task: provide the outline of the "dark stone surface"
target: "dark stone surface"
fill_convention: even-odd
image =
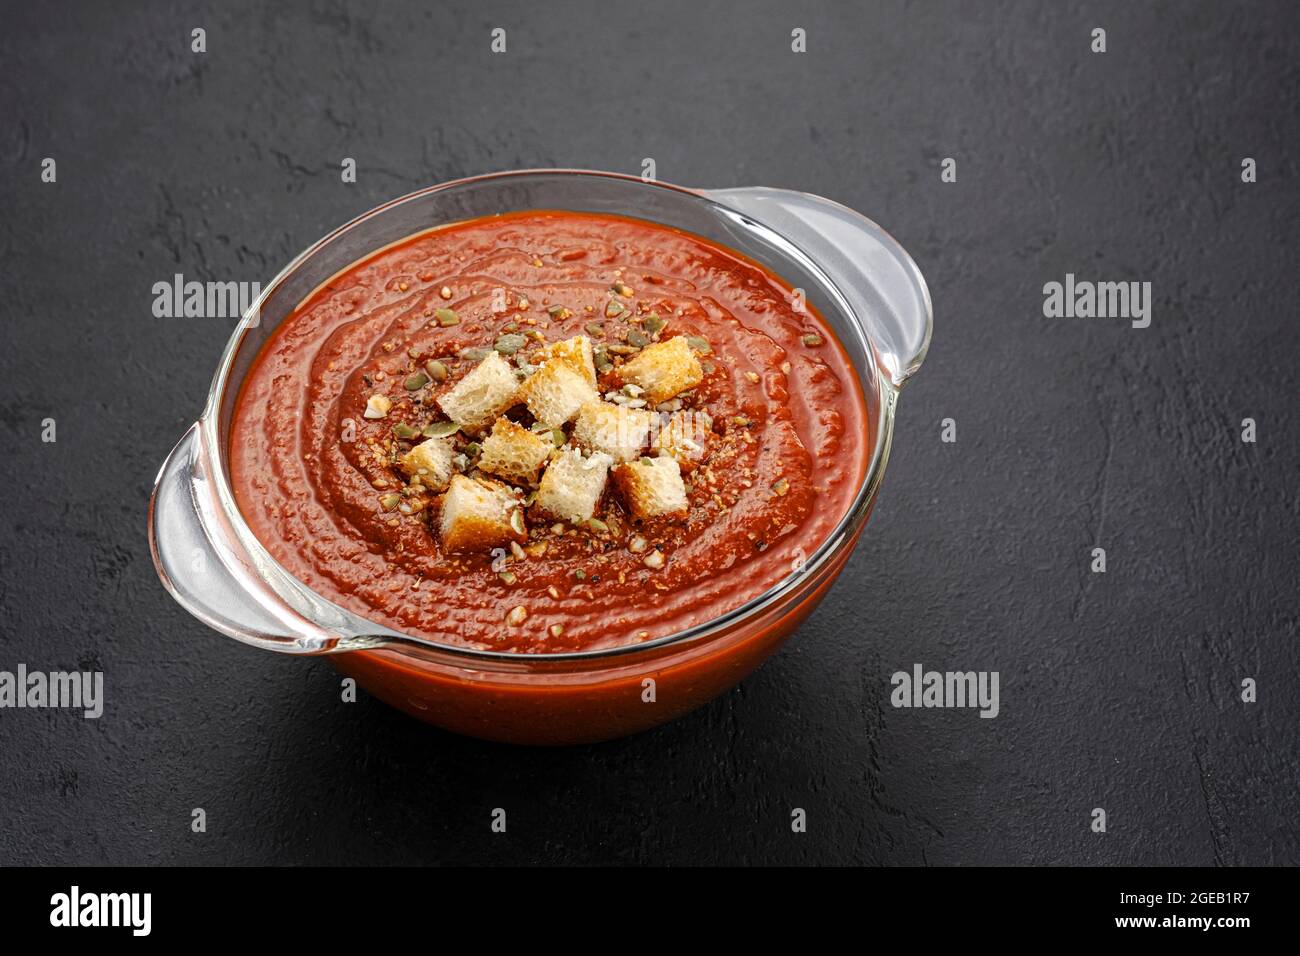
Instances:
[[[63,711],[0,710],[0,863],[718,862],[1298,864],[1297,517],[1296,237],[1300,43],[1294,4],[848,4],[783,12],[780,4],[408,4],[342,5],[158,4],[6,4],[0,50],[2,461],[0,668],[103,668],[108,710],[98,722]],[[893,459],[874,519],[835,590],[786,649],[734,692],[664,729],[603,746],[539,752],[440,734],[369,699],[343,706],[330,664],[259,653],[204,629],[157,584],[145,539],[145,501],[159,463],[198,411],[232,321],[153,319],[151,284],[179,272],[198,279],[265,280],[320,234],[383,200],[435,181],[504,168],[566,165],[636,172],[649,155],[662,179],[693,185],[776,185],[818,192],[864,211],[894,232],[918,260],[932,287],[938,324],[928,364],[904,393]],[[891,708],[889,675],[912,665],[1001,672],[1001,714]],[[1148,330],[1117,320],[1043,318],[1041,286],[1064,276],[1152,282],[1156,309]],[[487,814],[509,809],[509,835],[490,835]],[[493,26],[508,29],[508,54],[488,52]],[[809,833],[790,833],[790,808],[807,808]],[[1092,27],[1108,29],[1108,53],[1088,52]],[[939,182],[942,157],[958,158],[958,183]],[[341,157],[358,159],[358,183],[340,183]],[[58,159],[58,184],[39,182],[44,156]],[[1091,808],[1107,809],[1108,833],[1089,832]],[[794,26],[808,30],[808,54],[788,50]],[[1258,680],[1259,703],[1240,702],[1242,678]],[[195,26],[207,29],[207,55],[188,51]],[[190,833],[192,807],[207,810],[208,833]],[[1244,156],[1258,160],[1259,182],[1239,181]],[[1106,575],[1087,569],[1096,545],[1108,552]],[[1258,444],[1239,441],[1244,417],[1258,421]],[[58,419],[58,443],[40,441],[43,418]],[[958,442],[940,442],[942,418],[956,419]]]

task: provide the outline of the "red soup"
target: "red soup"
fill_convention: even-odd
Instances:
[[[251,528],[277,561],[318,593],[374,622],[455,646],[532,654],[598,649],[655,639],[714,619],[774,586],[822,543],[849,509],[871,455],[869,420],[854,369],[822,318],[780,278],[743,256],[699,237],[639,220],[555,211],[536,211],[471,220],[418,235],[354,264],[308,297],[273,333],[247,377],[234,412],[230,461],[235,496]]]

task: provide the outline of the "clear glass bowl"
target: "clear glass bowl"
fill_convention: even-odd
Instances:
[[[150,547],[161,581],[184,608],[218,632],[263,649],[303,655],[328,654],[341,671],[393,706],[446,729],[489,739],[534,744],[565,744],[613,738],[654,726],[686,712],[734,685],[766,658],[816,606],[846,561],[871,511],[888,458],[898,390],[923,361],[932,325],[930,297],[921,274],[905,251],[875,223],[834,202],[804,193],[764,188],[693,190],[611,173],[564,170],[528,170],[487,175],[430,187],[382,205],[327,235],[296,258],[267,287],[232,335],[213,378],[206,408],[161,467],[149,506]],[[387,245],[440,224],[526,209],[558,209],[626,215],[685,230],[733,248],[768,267],[806,295],[835,332],[852,362],[866,397],[870,462],[852,505],[827,540],[784,580],[745,604],[706,624],[643,643],[592,651],[526,655],[455,647],[379,626],[313,592],[276,563],[246,525],[231,493],[227,454],[232,411],[241,383],[263,343],[300,302],[332,275]]]

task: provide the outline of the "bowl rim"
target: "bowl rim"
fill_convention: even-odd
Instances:
[[[659,650],[672,645],[694,645],[760,614],[810,580],[837,555],[856,541],[880,486],[891,446],[898,388],[885,373],[867,325],[832,279],[822,270],[815,257],[792,238],[712,198],[709,192],[621,173],[569,168],[532,168],[493,172],[451,180],[409,192],[373,207],[325,234],[292,259],[264,288],[229,337],[209,387],[207,400],[198,423],[201,445],[215,466],[210,470],[217,502],[244,547],[256,546],[258,562],[267,562],[320,603],[372,628],[375,636],[344,640],[328,652],[369,653],[392,650],[427,662],[448,655],[452,662],[533,667],[555,663],[610,660]],[[800,265],[816,278],[843,314],[849,317],[874,370],[877,409],[874,446],[854,498],[833,529],[798,568],[755,597],[703,623],[650,640],[589,649],[551,653],[489,650],[444,643],[387,627],[336,603],[284,568],[248,526],[235,500],[228,475],[228,450],[221,438],[219,421],[235,358],[248,332],[260,322],[260,305],[317,252],[348,232],[391,209],[434,193],[494,180],[506,180],[539,176],[568,176],[621,180],[648,188],[670,190],[738,217],[765,238],[776,237],[800,255]],[[346,269],[384,249],[382,245],[342,268]],[[872,389],[858,372],[859,383],[865,400]],[[896,240],[866,216],[862,218],[896,244]],[[752,258],[728,246],[732,254]]]

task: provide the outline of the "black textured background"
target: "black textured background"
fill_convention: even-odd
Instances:
[[[103,668],[108,710],[97,722],[62,711],[0,710],[0,863],[438,862],[1299,863],[1297,583],[1297,150],[1300,146],[1300,18],[1293,3],[643,4],[205,4],[5,3],[0,30],[0,354],[1,668]],[[177,607],[158,584],[145,543],[145,503],[158,464],[195,415],[233,321],[153,319],[151,284],[169,278],[265,280],[322,233],[385,199],[449,178],[515,167],[572,166],[637,172],[648,155],[663,180],[698,186],[773,185],[817,192],[864,211],[892,231],[918,260],[933,290],[937,326],[929,361],[903,394],[895,451],[873,521],[835,590],[786,649],[734,692],[666,728],[598,747],[533,751],[465,740],[427,728],[368,698],[345,706],[330,664],[256,652],[207,630]],[[889,707],[889,674],[912,665],[1001,671],[1001,716]],[[1121,320],[1044,319],[1041,286],[1065,275],[1154,283],[1154,321],[1142,331]],[[489,53],[489,30],[507,28],[508,54]],[[488,814],[507,807],[510,832],[491,835]],[[808,833],[790,833],[790,808],[808,810]],[[958,183],[939,182],[942,157],[958,159]],[[358,159],[358,183],[340,183],[342,157]],[[1108,550],[1107,574],[1087,570],[1095,545]],[[1091,808],[1107,809],[1109,832],[1089,832]],[[807,29],[808,53],[790,53],[790,29]],[[44,156],[58,159],[58,184],[39,181]],[[1108,30],[1108,53],[1088,51],[1094,26]],[[1239,701],[1242,678],[1258,680],[1259,703]],[[1258,420],[1258,444],[1239,441],[1242,418]],[[190,833],[191,808],[207,810],[208,833]],[[1259,182],[1239,181],[1244,156],[1258,160]],[[44,417],[58,419],[58,443],[40,442]],[[207,29],[207,54],[189,52],[195,26]],[[942,418],[956,419],[958,442],[940,443]]]

